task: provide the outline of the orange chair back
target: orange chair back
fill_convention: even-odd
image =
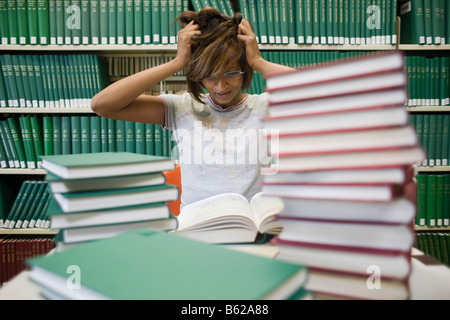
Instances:
[[[180,167],[178,163],[175,168],[175,169],[168,171],[163,172],[166,178],[166,183],[174,185],[178,187],[179,191],[179,195],[178,199],[174,201],[168,202],[168,204],[170,211],[173,215],[178,216],[180,212],[181,196],[182,189],[181,184],[181,183]]]

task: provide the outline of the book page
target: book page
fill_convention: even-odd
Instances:
[[[252,207],[254,216],[254,220],[259,230],[264,222],[273,220],[269,218],[273,218],[283,210],[284,204],[281,198],[277,197],[264,195],[262,191],[253,196],[250,202],[250,206]]]
[[[246,198],[241,195],[233,193],[224,193],[204,199],[202,200],[188,205],[183,208],[178,217],[178,230],[189,228],[202,224],[206,224],[213,219],[219,219],[224,217],[237,216],[243,216],[246,220],[253,221],[253,213]]]

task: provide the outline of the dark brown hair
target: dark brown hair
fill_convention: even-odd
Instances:
[[[183,12],[178,18],[182,26],[186,25],[193,20],[194,24],[198,24],[201,34],[194,36],[191,43],[192,58],[186,70],[186,74],[188,86],[188,90],[196,101],[202,102],[200,97],[204,91],[201,83],[201,79],[226,71],[235,71],[226,69],[233,62],[237,60],[244,74],[241,90],[249,90],[253,75],[253,70],[248,63],[246,58],[245,45],[237,38],[238,26],[242,20],[242,16],[238,12],[233,18],[222,14],[217,10],[211,7],[202,9],[200,12],[189,11]]]

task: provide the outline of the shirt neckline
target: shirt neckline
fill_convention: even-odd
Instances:
[[[225,109],[218,105],[211,99],[209,94],[207,94],[207,97],[209,101],[211,106],[216,110],[220,112],[228,112],[233,110],[244,104],[248,96],[248,94],[247,92],[244,96],[244,97],[240,102],[233,106],[225,108]]]

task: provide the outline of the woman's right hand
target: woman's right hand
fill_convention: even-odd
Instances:
[[[192,21],[178,32],[178,36],[177,51],[176,59],[180,60],[185,68],[187,66],[191,58],[191,51],[192,37],[198,34],[201,34],[198,24],[194,24],[194,21]]]

